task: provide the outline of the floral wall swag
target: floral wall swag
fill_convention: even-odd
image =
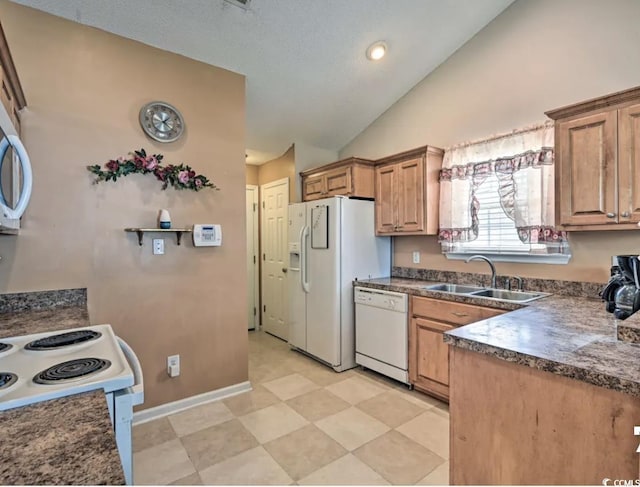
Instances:
[[[119,178],[135,173],[146,174],[152,174],[161,182],[163,191],[170,185],[178,190],[187,189],[198,191],[204,188],[220,189],[205,176],[194,172],[190,166],[184,164],[172,165],[174,164],[162,165],[163,155],[159,154],[147,155],[144,148],[129,154],[131,158],[120,157],[115,160],[110,160],[104,165],[105,170],[101,169],[100,165],[90,165],[86,168],[96,176],[94,184],[104,181],[115,181]]]

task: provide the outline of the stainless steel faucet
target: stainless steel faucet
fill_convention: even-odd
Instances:
[[[479,255],[474,255],[468,258],[465,262],[468,263],[473,260],[483,260],[489,264],[492,273],[491,278],[491,288],[497,288],[497,281],[495,265],[487,256]]]
[[[518,282],[518,289],[519,291],[523,291],[524,289],[524,282],[522,277],[518,276],[514,276],[514,280],[515,278]]]

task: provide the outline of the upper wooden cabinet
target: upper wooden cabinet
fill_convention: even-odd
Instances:
[[[369,198],[374,198],[374,176],[373,161],[351,157],[331,164],[301,172],[302,186],[302,201],[309,201],[339,195]]]
[[[19,111],[26,106],[26,100],[20,83],[6,39],[0,24],[0,99],[15,128],[17,133],[20,134],[20,120]]]
[[[442,164],[443,150],[434,147],[427,146],[398,154],[376,161],[375,178],[375,191],[376,235],[415,235],[436,234],[438,230],[439,187],[438,176]]]
[[[640,221],[640,87],[545,113],[555,121],[556,187],[556,226],[568,230],[635,229]]]

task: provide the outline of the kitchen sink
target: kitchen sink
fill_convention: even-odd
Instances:
[[[490,298],[506,301],[520,302],[521,303],[532,301],[549,295],[548,293],[532,292],[514,291],[499,289],[486,289],[478,291],[469,294],[474,296]]]
[[[484,288],[477,286],[465,285],[453,284],[441,283],[443,284],[438,284],[426,286],[423,288],[428,290],[445,292],[457,294],[469,294],[473,292],[484,290]]]
[[[429,290],[476,297],[481,297],[510,302],[525,303],[550,295],[548,293],[536,292],[513,291],[502,289],[487,288],[478,286],[447,283],[441,283],[425,286],[424,289]]]

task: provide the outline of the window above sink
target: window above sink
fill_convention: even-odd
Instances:
[[[554,201],[553,182],[554,174],[553,123],[549,123],[525,128],[483,140],[460,144],[446,149],[440,174],[440,225],[438,236],[444,254],[450,259],[465,259],[468,255],[479,254],[489,256],[493,261],[565,264],[571,258],[567,234],[554,228]]]

